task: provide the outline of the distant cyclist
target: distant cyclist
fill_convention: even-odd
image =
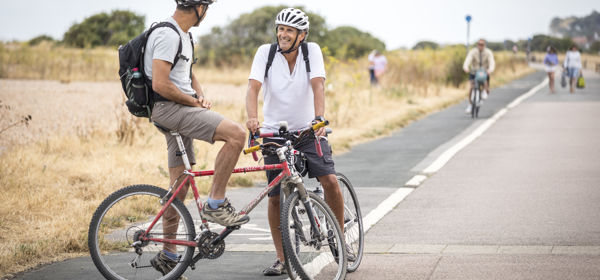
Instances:
[[[469,96],[475,85],[474,79],[476,71],[481,68],[485,71],[487,75],[487,79],[484,85],[485,90],[481,94],[481,99],[483,100],[487,99],[489,92],[489,88],[490,74],[494,71],[495,67],[495,63],[494,58],[492,51],[488,48],[486,48],[486,42],[484,39],[480,39],[477,43],[477,47],[470,50],[464,62],[463,67],[464,71],[469,74],[470,88],[469,93],[466,95]],[[468,105],[465,111],[467,114],[471,112],[471,107],[472,106]]]

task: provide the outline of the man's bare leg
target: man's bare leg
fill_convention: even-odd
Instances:
[[[217,155],[215,162],[215,174],[214,172],[213,183],[209,197],[217,200],[225,198],[226,186],[228,181],[235,166],[236,165],[245,142],[245,132],[242,126],[230,120],[224,119],[218,126],[213,137],[213,140],[226,142],[225,143]]]
[[[275,246],[277,257],[282,263],[285,262],[282,243],[282,239],[280,227],[280,196],[273,196],[268,198],[268,219],[271,233],[273,242]]]
[[[325,199],[327,204],[331,208],[335,215],[343,233],[344,227],[344,206],[343,197],[335,174],[326,175],[317,177],[319,181],[323,187],[325,195]]]
[[[165,235],[164,237],[170,239],[175,239],[176,237],[175,233],[177,232],[179,220],[179,216],[173,207],[169,207],[163,215],[163,231]],[[173,168],[169,168],[170,181],[170,185],[173,185],[176,180],[182,174],[185,169],[185,165],[181,165]],[[176,198],[183,202],[184,202],[185,198],[189,188],[189,182],[187,182],[182,189],[178,194]],[[163,249],[176,254],[176,245],[172,244],[164,244]],[[182,176],[180,181],[177,182],[174,186],[176,189],[179,185],[186,177]]]

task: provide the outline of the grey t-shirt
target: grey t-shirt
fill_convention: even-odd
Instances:
[[[182,57],[180,57],[177,63],[170,73],[169,78],[184,94],[193,95],[197,92],[191,87],[190,66],[193,61],[193,52],[189,35],[183,31],[172,17],[168,17],[165,21],[171,22],[178,30],[180,34],[175,33],[173,29],[166,27],[158,28],[152,32],[147,41],[144,59],[144,69],[146,74],[152,79],[152,60],[157,59],[173,63],[178,50],[180,38],[182,43],[182,54],[187,60]]]

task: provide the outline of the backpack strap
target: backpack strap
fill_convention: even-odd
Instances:
[[[268,71],[272,65],[273,60],[275,55],[277,51],[278,45],[277,43],[273,43],[270,47],[268,58],[265,70],[265,78],[269,77],[268,76]],[[308,54],[308,47],[306,42],[302,42],[299,47],[301,50],[303,55],[303,59],[305,63],[307,72],[309,73],[311,72],[309,59]]]
[[[269,51],[268,58],[265,70],[265,76],[263,77],[267,78],[268,76],[268,71],[270,68],[274,59],[274,57],[276,53],[278,45],[277,43],[272,43]]]
[[[306,68],[307,72],[309,73],[311,72],[309,60],[308,53],[308,47],[306,42],[302,42],[300,46],[303,56],[304,62],[305,60]]]
[[[188,36],[189,34],[192,50],[192,63],[190,65],[190,80],[192,80],[192,69],[193,65],[197,62],[197,58],[195,56],[195,52],[194,47],[195,49],[192,33],[190,32],[188,32]]]
[[[172,23],[168,22],[160,22],[158,23],[154,23],[146,33],[146,40],[148,39],[150,35],[155,29],[163,27],[168,27],[175,31],[178,35],[180,35],[178,30]],[[180,38],[177,52],[172,65],[171,70],[174,68],[180,57],[182,50],[182,41],[180,36]],[[143,58],[142,60],[141,59],[143,65]],[[145,49],[144,47],[144,51],[145,53]],[[142,69],[144,69],[143,66]]]

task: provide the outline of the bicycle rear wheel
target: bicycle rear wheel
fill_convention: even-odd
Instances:
[[[477,118],[477,113],[479,101],[479,90],[478,88],[474,88],[471,94],[471,117],[473,118]]]
[[[162,208],[161,199],[167,195],[167,191],[158,187],[147,185],[133,185],[116,191],[103,201],[94,214],[89,227],[88,242],[90,253],[94,263],[103,276],[109,279],[177,279],[187,269],[193,254],[195,247],[179,246],[175,247],[180,256],[179,260],[169,273],[163,275],[152,266],[150,261],[162,249],[162,245],[155,242],[143,241],[140,237],[144,232]],[[175,199],[172,203],[170,212],[176,213],[167,222],[164,217],[157,222],[149,233],[150,237],[194,241],[195,231],[192,218],[187,209],[181,201]],[[163,233],[163,223],[170,223],[173,227],[177,224],[177,231],[175,235],[167,236]],[[131,244],[140,244],[135,247]]]
[[[324,201],[312,192],[308,192],[310,207],[306,207],[305,203],[301,201],[299,194],[295,191],[287,200],[282,209],[281,220],[283,247],[287,257],[293,268],[301,279],[311,279],[318,275],[325,279],[345,279],[347,265],[345,244],[341,230],[334,214]],[[314,234],[311,224],[311,214],[316,221],[318,234]]]
[[[337,173],[336,175],[342,194],[344,202],[344,230],[345,241],[347,245],[346,249],[349,250],[348,255],[353,255],[355,259],[349,259],[347,270],[349,272],[354,272],[360,265],[363,256],[364,246],[364,232],[362,215],[358,199],[355,191],[349,179],[341,173]]]
[[[344,203],[344,228],[343,230],[348,251],[348,256],[353,255],[355,259],[349,259],[347,272],[354,272],[359,267],[363,256],[364,246],[364,229],[361,211],[357,195],[349,179],[343,174],[338,172],[336,175]],[[323,189],[318,180],[307,179],[305,185],[308,190],[315,190],[319,187],[319,191],[314,193],[323,193]]]

